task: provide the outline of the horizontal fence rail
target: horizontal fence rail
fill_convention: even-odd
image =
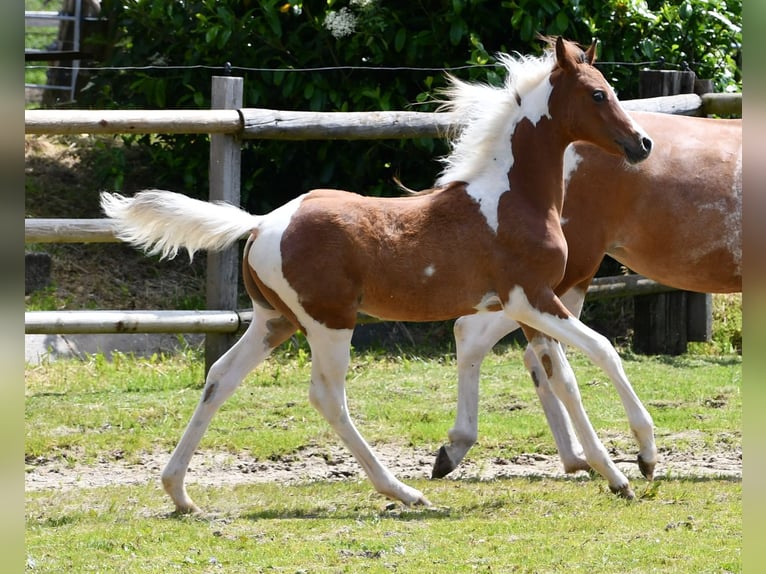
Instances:
[[[109,311],[76,310],[72,311],[25,311],[25,333],[29,335],[139,333],[236,333],[252,320],[252,311],[199,310],[183,311],[145,310]],[[640,275],[626,275],[611,277],[595,278],[588,290],[589,300],[673,291],[675,290]],[[357,319],[360,324],[382,322],[376,318],[361,313]]]
[[[228,134],[236,134],[242,130],[242,118],[238,110],[43,110],[25,110],[25,133],[30,134],[116,134],[123,133],[152,134],[156,133],[177,134],[221,133]]]
[[[25,243],[106,243],[119,242],[114,233],[113,221],[107,218],[99,219],[66,219],[44,218],[26,218],[25,223]]]
[[[382,112],[299,112],[249,108],[237,110],[25,110],[25,134],[75,134],[79,133],[102,134],[132,133],[143,134],[161,133],[184,134],[201,133],[238,135],[244,139],[402,139],[418,137],[443,137],[451,127],[459,127],[459,117],[451,113],[394,111]],[[734,114],[741,113],[741,93],[733,94],[687,94],[622,101],[623,106],[630,111],[649,111],[681,115]]]
[[[165,311],[140,310],[136,311],[81,311],[39,311],[25,312],[25,334],[100,334],[125,333],[236,333],[244,323],[252,320],[252,312],[224,311],[215,310]]]

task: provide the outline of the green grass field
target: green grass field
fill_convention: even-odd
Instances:
[[[201,458],[223,453],[229,462],[220,482],[196,483],[190,473],[189,492],[205,512],[201,517],[176,517],[159,484],[159,473],[140,465],[171,452],[200,397],[203,372],[201,353],[192,349],[174,356],[138,359],[119,354],[110,362],[97,355],[83,361],[59,361],[26,368],[25,442],[28,479],[49,471],[47,487],[26,488],[26,540],[28,572],[474,572],[741,572],[742,520],[742,474],[715,470],[720,459],[741,461],[741,357],[733,355],[647,358],[624,354],[625,369],[654,419],[661,459],[655,483],[632,477],[638,499],[629,503],[613,496],[599,475],[514,474],[515,456],[551,458],[556,451],[517,347],[500,348],[486,360],[482,378],[479,441],[464,462],[472,468],[501,464],[503,475],[433,481],[426,478],[432,458],[453,422],[456,390],[454,355],[354,353],[348,380],[349,407],[360,431],[376,448],[413,458],[412,452],[425,453],[424,471],[404,480],[423,491],[434,507],[407,509],[381,498],[358,472],[335,480],[312,480],[298,473],[289,483],[249,480],[236,469],[239,458],[277,464],[291,460],[297,469],[313,450],[332,452],[340,442],[306,400],[310,358],[302,343],[281,350],[250,377],[216,416],[200,447]],[[609,381],[580,354],[570,354],[589,415],[603,442],[616,458],[635,457],[635,449],[621,405]],[[96,468],[102,480],[56,487],[56,477]],[[147,479],[110,484],[110,469],[128,469]]]

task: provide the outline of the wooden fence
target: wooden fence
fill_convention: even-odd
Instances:
[[[210,199],[227,201],[239,206],[240,139],[396,139],[422,137],[442,137],[460,120],[453,114],[397,111],[348,113],[334,112],[295,112],[242,108],[243,79],[235,77],[214,77],[212,81],[212,110],[25,110],[25,134],[211,133],[210,162]],[[206,363],[208,367],[232,344],[236,333],[251,315],[236,310],[238,286],[239,254],[236,246],[208,257],[206,311],[66,311],[25,313],[25,334],[93,333],[206,332]],[[25,219],[25,243],[66,242],[116,242],[109,219]],[[741,94],[684,94],[624,101],[626,109],[689,115],[741,114]],[[662,292],[671,290],[639,275],[610,278],[596,278],[588,296],[621,296]]]

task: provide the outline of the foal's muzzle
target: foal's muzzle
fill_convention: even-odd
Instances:
[[[633,164],[638,163],[646,159],[650,155],[653,145],[652,139],[646,136],[642,136],[638,141],[624,147],[625,154],[628,161]]]

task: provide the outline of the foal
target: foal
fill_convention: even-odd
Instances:
[[[576,381],[555,339],[580,348],[608,372],[623,394],[642,459],[653,465],[656,457],[652,420],[631,389],[613,346],[570,314],[552,290],[563,276],[567,249],[560,223],[563,195],[563,152],[570,142],[582,139],[635,163],[649,156],[652,141],[623,110],[609,85],[594,66],[595,44],[586,51],[559,38],[543,57],[501,57],[509,73],[505,87],[493,90],[493,98],[465,112],[469,123],[456,140],[435,190],[428,194],[397,198],[371,198],[337,190],[314,190],[263,216],[251,215],[231,205],[206,203],[166,191],[144,191],[131,198],[102,193],[102,209],[114,220],[120,239],[171,258],[183,247],[190,252],[220,249],[247,235],[243,265],[244,283],[253,302],[253,321],[239,341],[210,368],[200,403],[162,474],[162,481],[178,512],[198,511],[183,483],[192,456],[215,412],[250,372],[297,329],[304,331],[312,353],[309,399],[349,448],[379,493],[407,504],[430,504],[421,492],[397,480],[378,458],[354,426],[346,406],[345,383],[352,332],[359,312],[387,320],[422,321],[444,320],[497,309],[520,322],[542,361],[554,353],[562,367],[551,375],[552,386],[565,405],[583,443],[589,464],[607,478],[611,490],[625,497],[633,496],[628,480],[611,461],[583,409]],[[473,86],[455,82],[452,97],[462,99]]]
[[[566,194],[561,223],[569,248],[565,275],[555,291],[578,318],[588,289],[605,253],[638,272],[671,287],[700,292],[740,292],[742,288],[742,119],[726,120],[633,111],[632,116],[652,135],[656,149],[646,161],[634,166],[589,144],[579,142],[568,147],[565,156]],[[454,324],[458,373],[458,405],[455,423],[448,435],[450,442],[439,450],[432,475],[439,478],[454,470],[477,439],[479,370],[484,357],[501,338],[519,327],[518,323],[502,312],[463,316]],[[551,428],[565,472],[590,469],[567,414],[549,386],[545,365],[541,365],[530,348],[523,357]]]

